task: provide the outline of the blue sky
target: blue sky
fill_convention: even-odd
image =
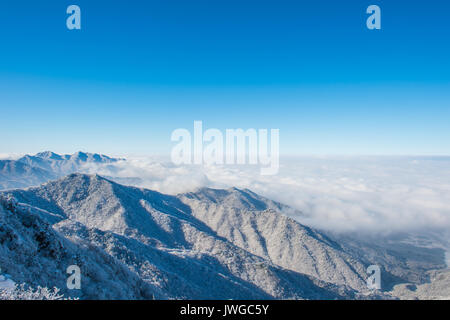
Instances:
[[[35,152],[49,149],[59,152],[89,151],[113,154],[158,154],[171,152],[170,134],[176,128],[192,128],[194,120],[202,120],[205,128],[279,128],[282,154],[399,154],[450,155],[450,29],[448,22],[449,2],[440,0],[414,1],[317,0],[313,1],[178,0],[144,1],[1,1],[0,6],[0,153]],[[80,5],[82,13],[82,31],[69,31],[66,27],[66,7],[71,4]],[[380,5],[382,12],[382,30],[371,31],[366,28],[366,8],[372,4]]]

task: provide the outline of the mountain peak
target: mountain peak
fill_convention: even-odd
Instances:
[[[79,151],[75,153],[69,158],[73,159],[78,160],[85,162],[86,162],[89,156],[88,153],[83,152]]]
[[[43,158],[44,159],[59,160],[63,160],[63,158],[62,156],[51,151],[45,151],[36,154],[35,157]]]
[[[227,206],[239,209],[250,210],[256,210],[279,209],[281,208],[281,204],[275,202],[254,193],[247,189],[241,189],[234,187],[227,189],[202,188],[196,192],[184,194],[186,197],[204,201],[210,201],[227,205]]]
[[[107,163],[116,162],[123,159],[118,159],[109,157],[105,155],[96,153],[91,153],[79,151],[68,157],[71,160],[81,162],[88,162],[103,163]]]
[[[56,180],[56,183],[63,183],[67,182],[71,185],[75,186],[77,185],[77,181],[82,182],[80,181],[92,183],[93,182],[104,182],[112,184],[114,184],[115,183],[97,174],[75,173],[73,173],[61,178],[58,180]]]

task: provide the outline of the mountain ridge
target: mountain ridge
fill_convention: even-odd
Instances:
[[[56,181],[49,182],[39,187],[0,193],[4,196],[13,196],[18,202],[21,210],[28,210],[40,219],[44,219],[58,234],[78,245],[92,246],[113,260],[125,264],[130,271],[153,288],[153,292],[161,292],[163,297],[176,298],[263,299],[343,299],[355,297],[359,293],[345,285],[338,285],[285,268],[250,252],[219,235],[204,222],[196,218],[189,206],[181,201],[180,197],[164,195],[154,191],[120,185],[97,175],[72,174]]]
[[[18,188],[24,188],[32,186],[36,186],[41,184],[64,176],[68,174],[80,171],[86,165],[92,163],[106,165],[118,162],[125,159],[112,158],[105,155],[94,153],[77,152],[71,155],[60,155],[50,151],[46,151],[31,155],[25,155],[16,160],[0,160],[0,190],[4,190]]]
[[[344,251],[340,245],[321,232],[306,226],[276,211],[280,208],[278,204],[247,190],[240,190],[236,188],[225,190],[217,190],[204,188],[195,193],[189,193],[179,196],[183,201],[191,206],[194,216],[208,225],[221,236],[252,253],[267,259],[284,268],[309,275],[339,285],[346,284],[357,290],[362,290],[366,288],[365,280],[366,274],[364,265]],[[219,193],[221,198],[220,205],[210,199],[211,193],[215,194]],[[244,204],[250,204],[247,208]]]

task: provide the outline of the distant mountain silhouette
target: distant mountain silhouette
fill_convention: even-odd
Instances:
[[[32,186],[36,186],[49,181],[66,175],[72,173],[77,172],[85,165],[90,163],[103,164],[107,164],[114,163],[122,159],[111,158],[104,155],[88,153],[78,152],[72,155],[59,155],[50,151],[46,151],[37,154],[33,156],[29,155],[24,156],[17,160],[0,160],[0,190],[19,188],[24,188]]]

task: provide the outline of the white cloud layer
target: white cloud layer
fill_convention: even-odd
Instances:
[[[401,231],[435,229],[450,229],[450,158],[398,157],[308,157],[292,159],[280,159],[280,173],[275,176],[263,176],[259,174],[259,167],[227,166],[175,166],[168,161],[162,161],[155,158],[136,158],[121,162],[113,166],[85,168],[89,172],[111,177],[128,178],[133,177],[137,179],[121,181],[124,183],[172,194],[192,191],[203,186],[222,188],[230,187],[247,188],[259,194],[291,206],[301,211],[304,215],[296,217],[300,222],[317,227],[341,231],[371,230],[380,231]]]
[[[0,153],[0,160],[15,160],[23,156],[23,154],[13,153]]]

